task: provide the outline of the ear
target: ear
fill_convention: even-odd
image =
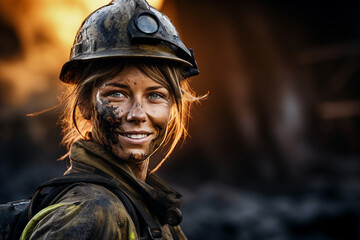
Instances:
[[[78,106],[80,111],[82,115],[86,120],[90,120],[92,115],[92,110],[91,103],[84,101],[83,102],[79,102]]]

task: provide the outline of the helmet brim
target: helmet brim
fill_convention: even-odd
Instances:
[[[81,72],[88,63],[95,60],[106,59],[127,59],[152,59],[156,60],[160,59],[165,61],[181,63],[184,66],[192,67],[193,65],[189,62],[172,54],[163,51],[159,52],[158,50],[146,49],[143,48],[139,49],[133,49],[121,49],[121,51],[114,51],[114,49],[110,50],[98,51],[95,55],[94,53],[88,54],[83,54],[75,57],[65,63],[62,68],[60,74],[60,80],[66,83],[73,84],[77,84],[78,78],[76,78],[76,72]]]

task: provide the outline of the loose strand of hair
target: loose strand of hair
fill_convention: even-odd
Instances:
[[[32,113],[26,114],[26,116],[31,117],[37,116],[42,114],[53,110],[59,107],[64,105],[70,97],[75,91],[75,90],[74,88],[70,94],[69,94],[56,105],[52,107],[39,111]]]

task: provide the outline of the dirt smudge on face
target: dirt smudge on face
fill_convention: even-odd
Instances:
[[[118,112],[122,112],[123,110],[116,107],[110,106],[110,102],[104,101],[98,99],[95,109],[96,118],[97,122],[96,124],[98,129],[100,130],[101,136],[99,136],[101,140],[105,146],[110,145],[117,144],[119,141],[118,137],[119,131],[123,131],[122,125],[123,123],[123,116],[119,117],[116,113]]]

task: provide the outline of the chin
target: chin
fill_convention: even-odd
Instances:
[[[118,154],[118,157],[128,163],[133,163],[137,162],[139,163],[143,161],[144,161],[149,158],[149,155],[142,152],[127,152],[129,153],[122,154],[119,156]]]
[[[124,161],[125,162],[130,163],[139,162],[137,163],[144,161],[150,157],[149,151],[148,151],[144,149],[124,148],[114,147],[116,148],[112,148],[112,153],[118,158]]]
[[[128,159],[129,162],[140,162],[144,161],[149,157],[144,155],[145,154],[130,154],[129,158]]]

